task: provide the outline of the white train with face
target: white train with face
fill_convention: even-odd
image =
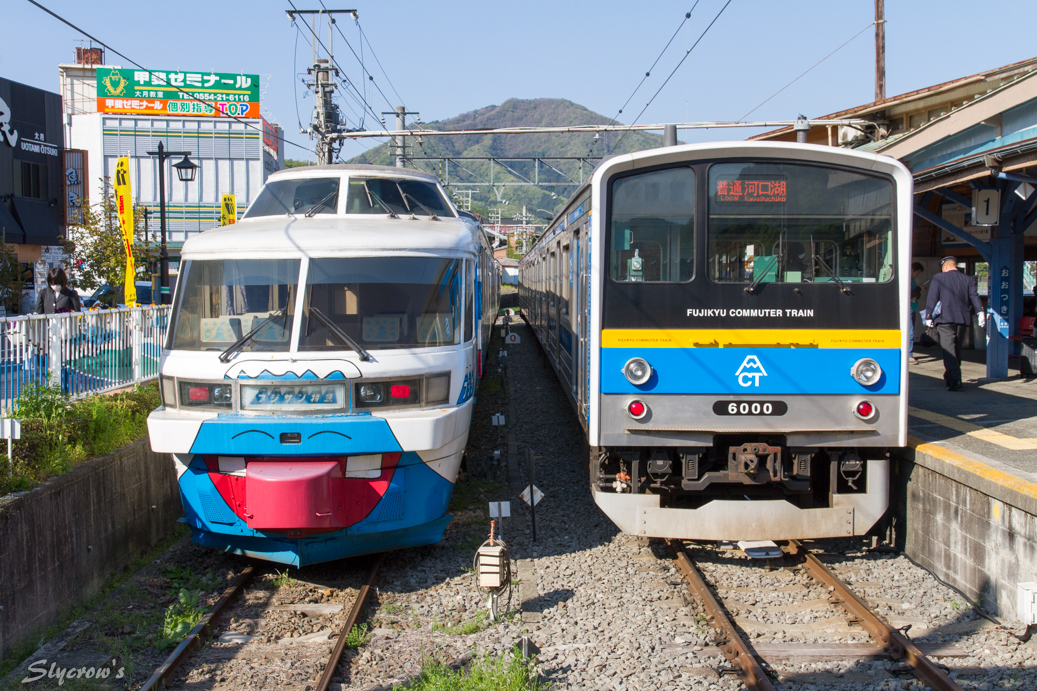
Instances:
[[[205,232],[185,242],[169,331],[159,370],[163,405],[148,418],[153,450],[173,454],[187,522],[197,545],[297,565],[439,541],[452,516],[445,513],[466,445],[483,353],[498,306],[499,270],[479,223],[457,211],[435,178],[416,170],[340,164],[276,172],[239,223]]]

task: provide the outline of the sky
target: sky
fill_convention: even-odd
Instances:
[[[43,5],[148,69],[260,74],[263,116],[285,128],[287,158],[313,159],[313,142],[298,130],[309,121],[313,100],[300,81],[311,61],[310,28],[300,19],[294,27],[285,9],[357,9],[360,28],[349,15],[340,15],[333,43],[336,63],[362,94],[339,99],[350,127],[382,128],[375,118],[401,104],[428,123],[514,98],[563,97],[611,118],[630,99],[618,121],[645,123],[742,120],[754,108],[842,44],[851,41],[802,78],[747,116],[749,120],[790,120],[801,114],[814,118],[874,100],[874,0],[687,0],[683,3],[642,0],[638,2],[533,0],[522,2],[348,0],[180,0],[172,4],[145,0],[38,0]],[[891,96],[1033,57],[1037,52],[1031,38],[1037,19],[1037,3],[995,0],[886,0],[886,94]],[[4,35],[0,43],[0,77],[57,92],[59,63],[72,62],[80,34],[25,0],[3,0]],[[742,139],[760,130],[681,131],[681,141]],[[346,143],[341,158],[350,158],[384,139]],[[629,98],[672,36],[672,42],[638,91]],[[108,50],[105,62],[132,68],[132,64]],[[320,40],[328,44],[326,24]]]

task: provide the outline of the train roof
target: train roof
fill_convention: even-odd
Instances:
[[[183,244],[182,255],[185,259],[214,257],[227,258],[233,256],[248,258],[262,257],[342,256],[391,252],[447,252],[451,251],[478,252],[482,238],[481,227],[465,219],[455,218],[432,221],[425,219],[412,220],[406,217],[395,219],[377,216],[328,216],[311,218],[263,217],[209,230],[190,238]]]
[[[356,164],[340,163],[332,164],[294,167],[271,173],[268,179],[287,177],[314,172],[368,173],[406,177],[415,177],[439,183],[436,177],[424,171],[412,168],[365,164]]]

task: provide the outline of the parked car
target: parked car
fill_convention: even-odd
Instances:
[[[123,304],[124,296],[123,286],[113,287],[107,284],[103,284],[90,296],[81,300],[84,309],[95,308],[99,309],[110,308]],[[136,281],[137,303],[143,305],[152,304],[152,284],[148,281]],[[162,291],[164,295],[170,295],[170,289],[166,288]]]

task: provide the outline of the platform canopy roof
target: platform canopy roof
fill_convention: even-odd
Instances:
[[[863,118],[874,122],[874,126],[848,127],[813,126],[807,135],[810,143],[838,145],[892,156],[902,161],[914,174],[917,192],[958,184],[989,175],[992,167],[1008,172],[1037,165],[1037,57],[1028,60],[826,115],[825,119]],[[795,132],[790,128],[783,128],[752,137],[756,140],[795,141]]]

